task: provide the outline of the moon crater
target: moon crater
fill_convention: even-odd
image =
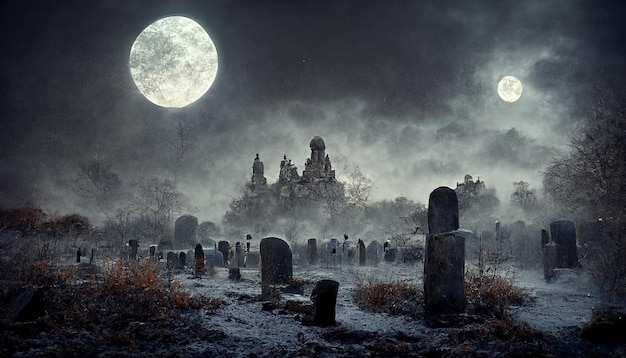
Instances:
[[[156,21],[143,30],[136,39],[130,51],[129,63],[131,75],[139,91],[150,101],[159,106],[179,108],[184,107],[194,102],[207,92],[215,80],[218,67],[218,58],[215,45],[205,30],[195,21],[183,16],[171,16]]]

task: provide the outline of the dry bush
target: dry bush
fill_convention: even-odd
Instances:
[[[590,271],[593,279],[600,291],[605,297],[615,300],[620,303],[626,302],[626,230],[620,225],[619,229],[613,231],[607,232],[601,244],[594,246],[593,253],[593,259],[590,263]]]
[[[362,283],[358,284],[353,297],[354,301],[360,308],[376,312],[383,312],[396,315],[416,315],[423,311],[423,304],[424,300],[422,287],[408,284],[404,282],[397,281],[395,282],[376,282]]]
[[[514,286],[512,278],[495,274],[485,274],[485,272],[480,270],[467,270],[465,274],[465,289],[466,295],[470,308],[475,314],[502,318],[506,316],[506,312],[509,306],[514,305],[521,305],[525,303],[529,300],[529,295],[519,288]]]
[[[75,272],[71,272],[69,268],[55,268],[46,263],[38,263],[31,268],[33,282],[48,286],[46,303],[52,320],[58,324],[84,327],[109,326],[113,328],[125,326],[129,322],[137,321],[144,322],[161,320],[174,317],[178,309],[197,309],[207,307],[216,308],[220,305],[200,295],[192,295],[183,289],[181,283],[176,281],[170,283],[162,277],[157,267],[150,260],[127,267],[118,262],[110,262],[105,265],[101,274],[88,281],[80,282],[76,279]]]

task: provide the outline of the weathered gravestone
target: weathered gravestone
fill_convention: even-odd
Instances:
[[[387,262],[392,263],[396,262],[397,258],[397,254],[398,250],[397,248],[389,248],[385,251],[384,256],[384,260]]]
[[[230,243],[227,241],[226,241],[223,240],[218,242],[218,251],[222,253],[224,265],[226,265],[228,261],[230,248]]]
[[[238,242],[235,247],[231,249],[229,253],[228,279],[237,281],[241,279],[240,269],[239,262],[240,262],[239,257],[239,252],[238,248],[242,248]]]
[[[251,268],[255,268],[259,267],[260,261],[260,253],[257,251],[249,251],[245,254],[244,267]]]
[[[237,242],[235,246],[235,255],[237,262],[237,267],[244,267],[245,261],[245,251],[243,247],[240,242]]]
[[[194,273],[194,277],[197,278],[201,278],[205,271],[205,261],[204,252],[202,246],[199,244],[197,244],[194,251],[195,262]]]
[[[380,257],[381,245],[375,240],[368,245],[366,250],[367,262],[371,265],[377,265],[380,261]]]
[[[186,259],[187,255],[183,252],[180,252],[178,258],[178,267],[179,269],[183,269],[186,265]]]
[[[577,252],[576,239],[576,230],[573,222],[569,220],[561,220],[550,223],[550,231],[552,240],[555,244],[556,248],[556,268],[573,268],[579,265]]]
[[[134,239],[130,240],[129,241],[130,253],[129,255],[130,259],[136,259],[137,257],[138,245],[138,241]]]
[[[360,238],[357,242],[357,246],[358,262],[360,266],[364,266],[366,263],[366,257],[367,259],[366,253],[366,249],[364,244],[362,240]]]
[[[224,265],[223,255],[220,251],[214,250],[204,250],[205,258],[205,265],[208,265],[212,267],[223,267]]]
[[[548,281],[554,277],[555,273],[554,269],[556,268],[556,246],[554,242],[549,241],[542,247],[543,253],[543,259],[544,279]],[[543,237],[542,242],[543,244]]]
[[[429,197],[428,216],[429,233],[426,242],[426,253],[424,263],[424,294],[425,308],[428,313],[459,313],[464,311],[466,303],[464,284],[464,270],[465,238],[455,233],[459,229],[458,201],[455,191],[446,187],[439,187],[432,192]]]
[[[338,292],[339,284],[337,281],[324,279],[317,282],[316,285],[312,291],[310,297],[313,304],[313,317],[314,324],[322,326],[335,325],[336,323],[336,303]]]
[[[156,250],[156,246],[152,245],[150,245],[149,248],[149,255],[151,259],[154,259],[155,257]]]
[[[268,298],[271,294],[271,290],[270,285],[279,284],[288,284],[293,275],[292,254],[290,247],[284,240],[274,237],[269,237],[261,240],[260,245],[261,266],[262,298]]]
[[[171,251],[167,253],[167,269],[170,270],[171,270],[177,267],[178,265],[178,256],[175,252],[171,252]]]
[[[195,243],[197,242],[196,238],[198,223],[197,217],[189,215],[184,215],[175,220],[175,230],[174,237],[175,245],[179,246],[183,246]]]
[[[315,238],[309,238],[307,242],[307,257],[309,265],[313,265],[317,263],[318,259],[317,242]]]

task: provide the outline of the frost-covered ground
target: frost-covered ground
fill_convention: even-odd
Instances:
[[[187,274],[176,276],[192,292],[206,296],[223,298],[223,304],[219,309],[200,318],[203,326],[218,333],[222,339],[197,345],[196,353],[221,356],[390,356],[434,354],[447,357],[461,354],[466,349],[478,356],[491,356],[540,352],[556,356],[566,352],[572,356],[586,356],[592,352],[611,355],[612,347],[594,348],[586,342],[580,342],[573,338],[590,317],[592,308],[602,305],[583,274],[563,273],[554,283],[546,283],[539,271],[521,271],[516,273],[516,284],[535,297],[534,304],[512,308],[517,318],[536,330],[535,336],[521,339],[521,343],[491,342],[487,345],[480,344],[480,337],[465,340],[450,336],[451,329],[427,327],[421,319],[404,316],[371,313],[358,308],[353,302],[353,292],[358,283],[372,281],[403,281],[421,285],[423,267],[419,264],[413,266],[384,264],[377,267],[344,266],[337,268],[311,267],[294,267],[294,277],[316,280],[327,278],[340,282],[336,311],[337,327],[317,327],[303,324],[301,314],[282,309],[262,310],[263,302],[259,301],[260,291],[260,275],[257,269],[242,269],[242,282],[229,281],[227,269],[219,267],[214,277],[191,280]],[[479,335],[482,328],[475,327],[453,331],[461,337]],[[310,290],[303,295],[283,295],[282,300],[309,301]],[[544,351],[542,339],[553,343],[555,349]],[[565,339],[559,345],[556,339]]]

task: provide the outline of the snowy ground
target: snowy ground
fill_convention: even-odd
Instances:
[[[365,312],[355,305],[352,298],[353,290],[359,282],[376,281],[403,281],[421,285],[423,267],[419,264],[412,266],[384,264],[378,267],[367,267],[345,266],[338,268],[308,267],[294,267],[294,277],[316,280],[327,278],[337,280],[340,284],[336,312],[337,326],[333,329],[303,325],[297,313],[279,309],[262,311],[262,302],[258,300],[260,293],[260,277],[258,269],[241,269],[243,281],[235,282],[227,279],[228,269],[218,268],[214,278],[190,279],[187,273],[176,276],[190,291],[209,297],[222,298],[224,303],[218,310],[199,319],[205,328],[219,333],[224,339],[217,343],[208,342],[197,347],[199,351],[217,353],[228,356],[308,356],[312,355],[329,356],[340,353],[344,355],[372,355],[372,344],[395,346],[394,336],[418,337],[416,339],[432,339],[434,343],[443,331],[424,326],[423,321],[404,316],[394,316]],[[516,273],[516,284],[536,298],[534,304],[513,309],[517,317],[534,328],[547,334],[557,334],[562,330],[581,326],[589,320],[592,308],[600,306],[601,302],[594,294],[586,278],[574,273],[563,273],[554,283],[546,283],[539,271],[521,271]],[[308,301],[309,291],[302,295],[283,295],[281,299]],[[347,336],[333,341],[332,335]]]

